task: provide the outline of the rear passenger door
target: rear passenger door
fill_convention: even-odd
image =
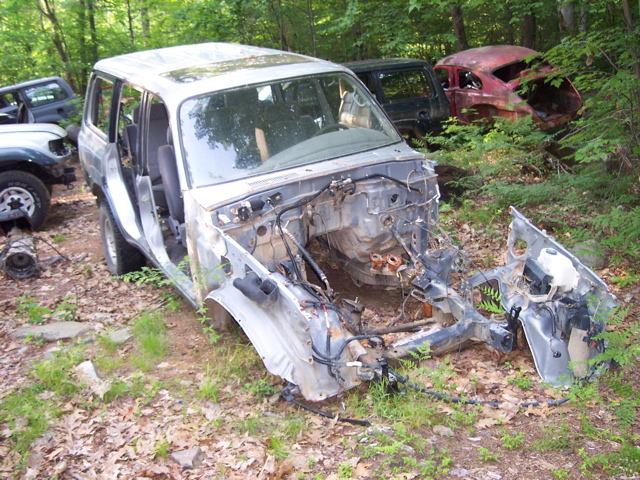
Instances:
[[[387,113],[403,135],[420,138],[429,132],[439,129],[442,116],[440,101],[437,92],[423,69],[419,67],[398,70],[382,71],[377,73],[377,78],[383,98],[377,99],[383,104]]]
[[[47,82],[22,89],[22,93],[34,118],[35,122],[44,123],[59,123],[73,113],[75,106],[74,98],[58,81],[52,80]]]

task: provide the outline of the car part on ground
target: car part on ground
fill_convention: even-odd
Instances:
[[[432,66],[426,61],[414,59],[378,59],[344,63],[344,65],[353,71],[374,95],[401,134],[406,137],[412,145],[416,139],[423,140],[429,135],[438,135],[442,130],[442,123],[449,118],[450,112],[449,102],[441,85],[434,73]]]
[[[582,105],[580,94],[568,79],[559,76],[552,66],[541,60],[538,53],[530,49],[517,46],[500,45],[476,48],[449,55],[436,63],[434,69],[443,86],[451,105],[451,116],[456,117],[462,125],[478,121],[485,121],[497,116],[513,120],[524,117],[531,116],[536,124],[542,129],[555,128],[568,122],[577,116]]]
[[[0,215],[10,213],[9,218],[1,222],[0,227],[7,232],[14,224],[22,228],[27,227],[38,230],[42,227],[46,219],[50,204],[51,187],[55,184],[63,184],[68,185],[76,180],[74,168],[68,166],[71,156],[71,149],[63,143],[67,133],[60,127],[48,124],[31,124],[27,125],[0,125]]]
[[[38,275],[39,271],[38,257],[34,238],[30,232],[14,226],[7,234],[8,243],[0,250],[0,271],[15,279],[21,279],[30,278]],[[0,214],[0,222],[8,220],[6,215]]]
[[[598,336],[615,301],[604,283],[563,248],[514,210],[506,266],[464,279],[464,257],[438,224],[439,191],[433,163],[405,143],[363,85],[345,68],[309,57],[254,47],[220,44],[201,44],[134,53],[97,62],[92,75],[80,134],[79,152],[87,183],[99,201],[102,238],[109,270],[117,275],[138,267],[144,257],[160,269],[195,308],[206,305],[219,328],[233,316],[257,350],[268,371],[290,382],[289,394],[300,393],[308,400],[321,401],[363,382],[385,376],[387,366],[428,347],[436,353],[459,347],[467,340],[477,339],[502,352],[512,351],[520,322],[530,343],[539,373],[545,380],[556,384],[590,376],[595,368],[583,365],[606,348]],[[422,302],[436,325],[410,323],[405,337],[391,342],[385,331],[370,331],[361,319],[365,306],[355,298],[340,298],[321,266],[320,258],[340,268],[356,283],[402,290]],[[483,315],[475,306],[475,297],[490,289],[507,316]]]

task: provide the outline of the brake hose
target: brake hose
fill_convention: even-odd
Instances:
[[[475,405],[488,405],[494,407],[500,407],[502,402],[485,401],[468,399],[453,396],[428,389],[409,381],[408,378],[399,374],[389,367],[389,372],[402,383],[406,385],[420,393],[425,393],[441,400],[464,404]],[[566,397],[559,400],[546,400],[546,402],[540,402],[536,401],[532,402],[524,402],[517,405],[521,407],[527,407],[531,406],[536,407],[545,403],[549,406],[559,406],[569,401]]]

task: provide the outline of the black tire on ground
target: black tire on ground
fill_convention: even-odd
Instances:
[[[107,202],[101,201],[99,211],[99,220],[101,237],[105,258],[109,272],[114,275],[121,275],[138,270],[146,264],[146,260],[144,256],[138,249],[127,242],[124,237],[119,227]]]
[[[46,220],[51,201],[51,197],[46,185],[35,175],[25,172],[17,170],[12,170],[0,173],[0,213],[5,213],[11,210],[20,208],[24,209],[29,216],[33,229],[38,230],[42,227]]]

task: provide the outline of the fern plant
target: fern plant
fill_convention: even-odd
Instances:
[[[482,293],[484,298],[482,300],[479,305],[480,308],[485,310],[491,313],[498,314],[504,313],[504,309],[502,306],[502,300],[500,292],[490,286],[481,285],[477,287]]]

